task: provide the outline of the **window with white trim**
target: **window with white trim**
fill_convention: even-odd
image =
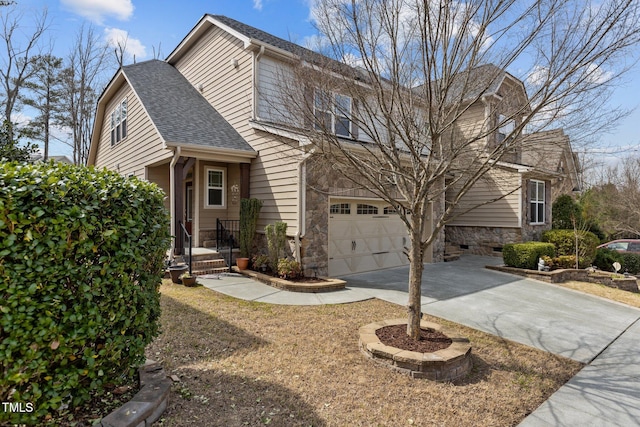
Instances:
[[[206,181],[205,184],[205,207],[214,208],[223,208],[225,205],[225,170],[216,168],[207,168],[205,176]]]
[[[497,140],[498,144],[508,144],[512,137],[512,133],[514,132],[515,128],[515,120],[511,119],[507,119],[507,117],[503,115],[499,115],[498,118],[498,126],[499,124]],[[509,136],[509,139],[506,138]]]
[[[545,224],[545,181],[530,180],[529,185],[530,224]]]
[[[314,92],[314,105],[315,129],[327,131],[339,136],[350,138],[352,137],[352,122],[351,118],[352,112],[352,100],[350,97],[317,89]]]
[[[112,112],[110,116],[110,136],[111,146],[114,146],[122,140],[126,138],[127,134],[127,100],[126,98],[120,102]]]

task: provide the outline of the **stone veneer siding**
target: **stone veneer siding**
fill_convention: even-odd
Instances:
[[[447,226],[445,231],[446,239],[449,245],[460,248],[463,252],[476,255],[495,256],[501,256],[501,248],[505,243],[522,242],[521,232],[521,228],[497,227],[450,226]]]

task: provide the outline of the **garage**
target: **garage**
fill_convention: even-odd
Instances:
[[[409,243],[409,238],[404,224],[393,207],[381,200],[361,199],[345,199],[331,198],[329,208],[329,276],[336,276],[377,270],[400,266],[408,264],[408,260],[404,252]]]

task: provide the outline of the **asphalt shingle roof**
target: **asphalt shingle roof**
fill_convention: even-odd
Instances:
[[[252,152],[256,152],[241,136],[206,100],[187,80],[180,72],[171,65],[163,61],[157,60],[151,60],[130,65],[124,66],[123,71],[164,140],[169,143],[179,144],[190,144]]]

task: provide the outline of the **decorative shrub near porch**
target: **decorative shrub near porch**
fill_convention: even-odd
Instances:
[[[61,164],[33,164],[1,163],[0,169],[0,359],[3,374],[0,378],[0,401],[34,405],[31,412],[0,412],[0,423],[38,423],[48,414],[68,405],[73,406],[87,400],[92,391],[100,390],[104,383],[116,383],[143,361],[145,347],[158,334],[159,290],[165,255],[169,245],[169,217],[163,205],[164,193],[153,184],[121,176],[117,173]]]

